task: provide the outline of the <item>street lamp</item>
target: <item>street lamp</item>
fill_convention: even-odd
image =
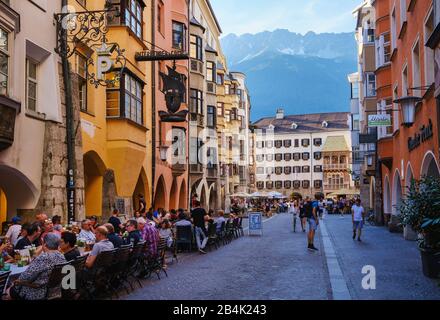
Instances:
[[[401,105],[401,107],[403,115],[403,125],[407,127],[412,127],[415,121],[415,111],[417,104],[418,104],[423,100],[419,97],[411,96],[405,96],[407,97],[399,98],[393,102]]]

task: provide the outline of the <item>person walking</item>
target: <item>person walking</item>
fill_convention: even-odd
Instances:
[[[362,241],[361,238],[363,226],[365,222],[365,211],[361,204],[361,200],[357,199],[355,204],[353,206],[351,212],[352,210],[353,231],[353,240],[355,240],[357,235],[357,239],[360,243]]]
[[[308,248],[309,250],[318,251],[318,250],[314,245],[314,240],[317,228],[318,228],[319,222],[319,201],[322,197],[318,194],[315,195],[315,199],[313,202],[309,200],[308,201],[305,207],[306,207],[306,212],[309,225],[308,242]]]
[[[300,214],[299,215],[301,223],[302,231],[305,232],[306,232],[306,227],[307,217],[306,210],[306,206],[305,206],[308,200],[308,198],[306,198],[306,201],[301,200],[301,202],[299,206],[299,210]]]

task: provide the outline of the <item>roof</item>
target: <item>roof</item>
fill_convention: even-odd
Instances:
[[[216,25],[221,35],[222,32],[223,34],[223,32],[220,25],[218,20],[213,9],[211,4],[209,0],[207,0],[207,3],[210,10],[214,19]]]
[[[204,26],[197,21],[199,20],[196,20],[193,16],[190,20],[190,24],[200,27],[203,31],[204,33],[205,31],[206,30]]]
[[[315,133],[320,132],[343,131],[349,130],[348,120],[350,113],[346,112],[337,112],[333,113],[306,114],[302,115],[287,115],[282,119],[277,119],[274,117],[262,118],[253,124],[259,129],[268,129],[269,125],[274,125],[274,133]],[[323,127],[324,120],[328,123],[328,127]],[[291,128],[294,123],[297,125],[296,129]]]
[[[333,152],[350,151],[350,149],[347,144],[347,142],[344,136],[330,136],[326,138],[326,141],[322,150],[322,152]]]
[[[214,53],[217,55],[218,55],[218,52],[213,48],[209,45],[207,44],[205,48],[205,51],[209,52]]]

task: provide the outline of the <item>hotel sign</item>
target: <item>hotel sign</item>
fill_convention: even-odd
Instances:
[[[188,60],[189,58],[188,54],[181,51],[170,51],[172,52],[153,50],[146,50],[148,51],[144,51],[136,53],[135,57],[136,61],[153,61],[174,60]]]
[[[368,118],[368,127],[387,127],[392,126],[391,115],[387,114],[378,114],[374,115],[369,115]]]
[[[431,120],[430,118],[428,126],[423,125],[421,129],[420,127],[420,132],[415,134],[415,136],[408,139],[408,148],[410,152],[414,150],[420,146],[423,143],[427,141],[433,137],[433,125]]]

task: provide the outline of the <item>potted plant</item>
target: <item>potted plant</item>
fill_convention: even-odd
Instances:
[[[402,199],[402,203],[400,207],[400,218],[404,226],[409,226],[420,235],[418,241],[421,254],[424,275],[431,278],[440,278],[440,179],[432,177],[424,177],[419,181],[413,181],[405,199]]]

